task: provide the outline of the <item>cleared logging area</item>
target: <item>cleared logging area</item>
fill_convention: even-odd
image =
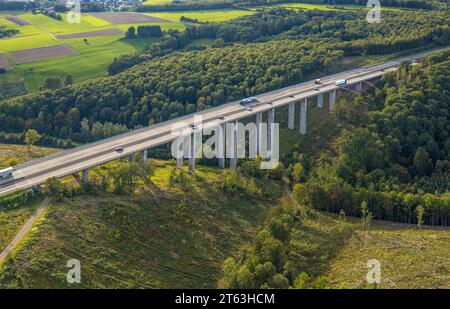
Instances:
[[[39,48],[29,49],[12,52],[11,54],[17,64],[25,63],[54,57],[63,56],[69,56],[79,54],[75,50],[66,45],[59,45],[55,46],[45,47]]]
[[[81,38],[91,37],[102,36],[110,36],[119,34],[123,34],[123,32],[118,29],[108,29],[104,30],[101,30],[71,34],[59,35],[54,36],[58,39],[62,39]]]
[[[169,20],[138,13],[132,12],[100,12],[98,13],[90,13],[90,15],[114,24],[122,24],[143,23],[151,23],[170,22]]]

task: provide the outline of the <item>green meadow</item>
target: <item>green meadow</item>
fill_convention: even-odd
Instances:
[[[263,7],[278,7],[298,9],[311,10],[323,10],[327,11],[332,10],[368,10],[371,9],[365,6],[345,4],[345,5],[318,4],[297,3],[282,3],[278,4],[265,6]],[[381,6],[381,10],[406,10],[402,8],[398,8]]]
[[[29,92],[37,91],[48,76],[58,76],[62,78],[69,73],[73,75],[75,82],[79,82],[105,75],[107,67],[116,57],[143,49],[145,45],[153,43],[157,39],[124,39],[123,35],[88,37],[86,42],[83,38],[57,39],[56,35],[86,32],[108,29],[118,29],[124,33],[131,26],[136,27],[141,24],[127,24],[115,25],[90,15],[82,15],[81,23],[77,24],[68,23],[65,14],[61,14],[64,20],[58,21],[41,14],[24,13],[20,14],[11,14],[0,14],[0,25],[5,25],[11,28],[17,29],[21,32],[13,37],[1,40],[0,53],[5,53],[8,57],[13,69],[0,76],[0,81],[9,81],[23,79],[26,87]],[[34,48],[58,45],[59,44],[66,44],[76,50],[80,54],[73,56],[63,56],[16,65],[10,52]],[[183,30],[186,25],[178,21],[162,23],[150,23],[148,24],[160,25],[164,30],[171,29]],[[6,15],[14,15],[30,23],[30,25],[20,26],[5,19]]]

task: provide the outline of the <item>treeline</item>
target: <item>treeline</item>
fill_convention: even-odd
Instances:
[[[294,39],[299,37],[316,37],[320,39],[336,40],[339,49],[343,50],[345,56],[374,55],[387,54],[418,47],[419,46],[423,47],[432,44],[443,46],[450,44],[450,30],[448,13],[442,12],[435,12],[431,13],[423,12],[410,12],[406,13],[390,12],[383,12],[383,24],[369,24],[364,20],[353,13],[348,12],[346,13],[337,14],[331,18],[324,18],[317,16],[314,20],[293,28],[283,33],[282,38]]]
[[[187,27],[186,31],[169,30],[165,32],[161,41],[149,46],[142,52],[137,53],[133,55],[125,55],[114,60],[112,64],[108,66],[108,73],[112,75],[116,74],[132,66],[141,62],[146,61],[154,57],[162,56],[183,48],[196,39],[218,39],[224,42],[250,42],[268,36],[277,34],[290,29],[294,26],[304,23],[312,14],[308,12],[296,13],[295,11],[283,9],[275,9],[268,12],[259,12],[253,15],[240,18],[223,23],[211,23],[203,25]]]
[[[0,39],[2,38],[9,37],[15,35],[19,33],[19,30],[15,29],[8,28],[7,26],[1,25],[0,26]]]
[[[190,2],[186,3],[175,2],[173,3],[166,4],[147,6],[149,5],[142,5],[137,7],[136,11],[141,12],[154,12],[175,11],[186,11],[207,10],[211,10],[232,8],[234,5],[230,2]]]
[[[310,205],[319,209],[338,213],[342,210],[348,215],[359,215],[361,202],[366,202],[375,219],[379,219],[405,223],[416,223],[415,209],[420,206],[425,209],[424,222],[431,225],[450,225],[450,132],[450,115],[449,111],[450,97],[448,90],[450,86],[450,51],[427,58],[423,67],[403,64],[396,73],[389,74],[384,78],[379,86],[381,90],[373,89],[362,98],[341,100],[336,108],[336,118],[346,127],[337,139],[331,151],[322,157],[317,168],[294,186],[295,195],[302,204]],[[298,170],[307,170],[310,165],[303,162],[297,162]]]

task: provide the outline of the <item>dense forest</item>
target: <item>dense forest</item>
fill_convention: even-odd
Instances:
[[[0,25],[0,39],[3,38],[12,36],[18,34],[19,32],[18,30],[9,28],[3,25]]]
[[[426,58],[421,65],[415,66],[405,63],[400,66],[399,70],[386,76],[377,84],[366,91],[363,96],[345,96],[339,100],[333,115],[341,127],[340,134],[333,140],[329,149],[318,158],[311,158],[296,151],[286,155],[284,161],[293,186],[293,201],[287,201],[273,213],[251,244],[223,263],[224,276],[219,282],[219,288],[327,288],[327,283],[320,273],[308,266],[308,262],[322,257],[313,255],[314,247],[304,247],[301,241],[302,221],[307,218],[310,207],[338,213],[340,220],[345,220],[345,215],[362,216],[365,228],[370,228],[370,218],[417,224],[418,219],[429,225],[450,225],[450,131],[450,78],[448,73],[450,69],[450,50]],[[248,174],[243,164],[236,173]]]
[[[449,103],[450,99],[450,79],[448,73],[450,69],[450,52],[428,58],[422,67],[403,64],[396,73],[386,76],[377,88],[367,92],[364,97],[344,100],[336,109],[336,117],[345,127],[340,137],[336,139],[331,151],[323,156],[308,181],[298,184],[295,189],[298,199],[302,202],[328,211],[339,212],[343,209],[347,214],[358,215],[361,202],[366,200],[374,218],[407,223],[416,222],[414,211],[419,205],[425,208],[425,223],[433,225],[450,225],[450,125]]]
[[[352,13],[339,14],[335,12],[274,10],[273,12],[260,12],[257,16],[244,17],[216,28],[209,25],[203,25],[189,29],[185,32],[174,32],[181,37],[192,35],[196,37],[212,35],[230,43],[220,47],[197,51],[178,51],[149,59],[117,75],[63,88],[55,91],[48,90],[38,93],[0,101],[0,131],[20,133],[32,127],[44,135],[81,142],[92,141],[123,130],[148,125],[221,104],[228,101],[289,85],[305,80],[317,71],[323,71],[337,65],[352,44],[371,54],[383,54],[387,51],[408,49],[418,38],[427,37],[426,42],[442,45],[450,43],[450,33],[448,25],[448,15],[441,13],[391,13],[384,26],[369,24],[357,19],[364,19],[364,14]],[[347,28],[346,23],[354,26],[354,30]],[[372,49],[374,42],[378,42],[376,48]],[[179,42],[173,41],[174,49]],[[337,31],[337,26],[345,30]],[[253,43],[245,43],[248,39]]]

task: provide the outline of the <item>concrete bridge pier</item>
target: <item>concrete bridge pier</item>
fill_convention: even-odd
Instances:
[[[195,142],[196,134],[194,133],[192,133],[189,142],[190,143],[189,152],[188,165],[188,169],[189,173],[193,173],[195,170],[195,163],[196,147],[195,149],[196,144]]]
[[[218,143],[216,146],[218,150],[217,152],[218,158],[218,164],[220,168],[225,168],[225,135],[226,125],[224,124],[220,124],[218,130]]]
[[[130,163],[134,163],[135,161],[135,153],[133,153],[128,156],[128,160]]]
[[[89,181],[89,171],[88,169],[84,169],[82,172],[82,183],[87,184]]]
[[[275,108],[272,108],[272,109],[268,111],[268,134],[269,138],[267,139],[268,143],[268,150],[271,150],[272,148],[272,141],[270,137],[271,137],[272,133],[272,124],[274,123],[275,119]]]
[[[262,112],[260,112],[256,114],[256,118],[257,134],[256,139],[257,137],[257,153],[260,154],[261,152],[261,146],[262,136],[261,132],[262,128],[261,129],[262,121]]]
[[[300,103],[300,134],[305,135],[307,130],[307,100],[305,97]]]
[[[295,102],[291,102],[293,103],[289,103],[288,120],[288,129],[289,129],[293,130],[295,126]]]
[[[362,82],[357,82],[359,83],[356,83],[355,89],[357,92],[361,92],[362,90]]]
[[[323,108],[323,93],[319,93],[321,94],[318,94],[317,99],[317,107],[319,108]]]
[[[329,94],[329,111],[331,112],[334,108],[336,97],[336,90],[332,90]]]
[[[235,169],[237,168],[237,127],[238,121],[235,121],[234,125],[230,133],[229,143],[230,149],[230,168]]]

